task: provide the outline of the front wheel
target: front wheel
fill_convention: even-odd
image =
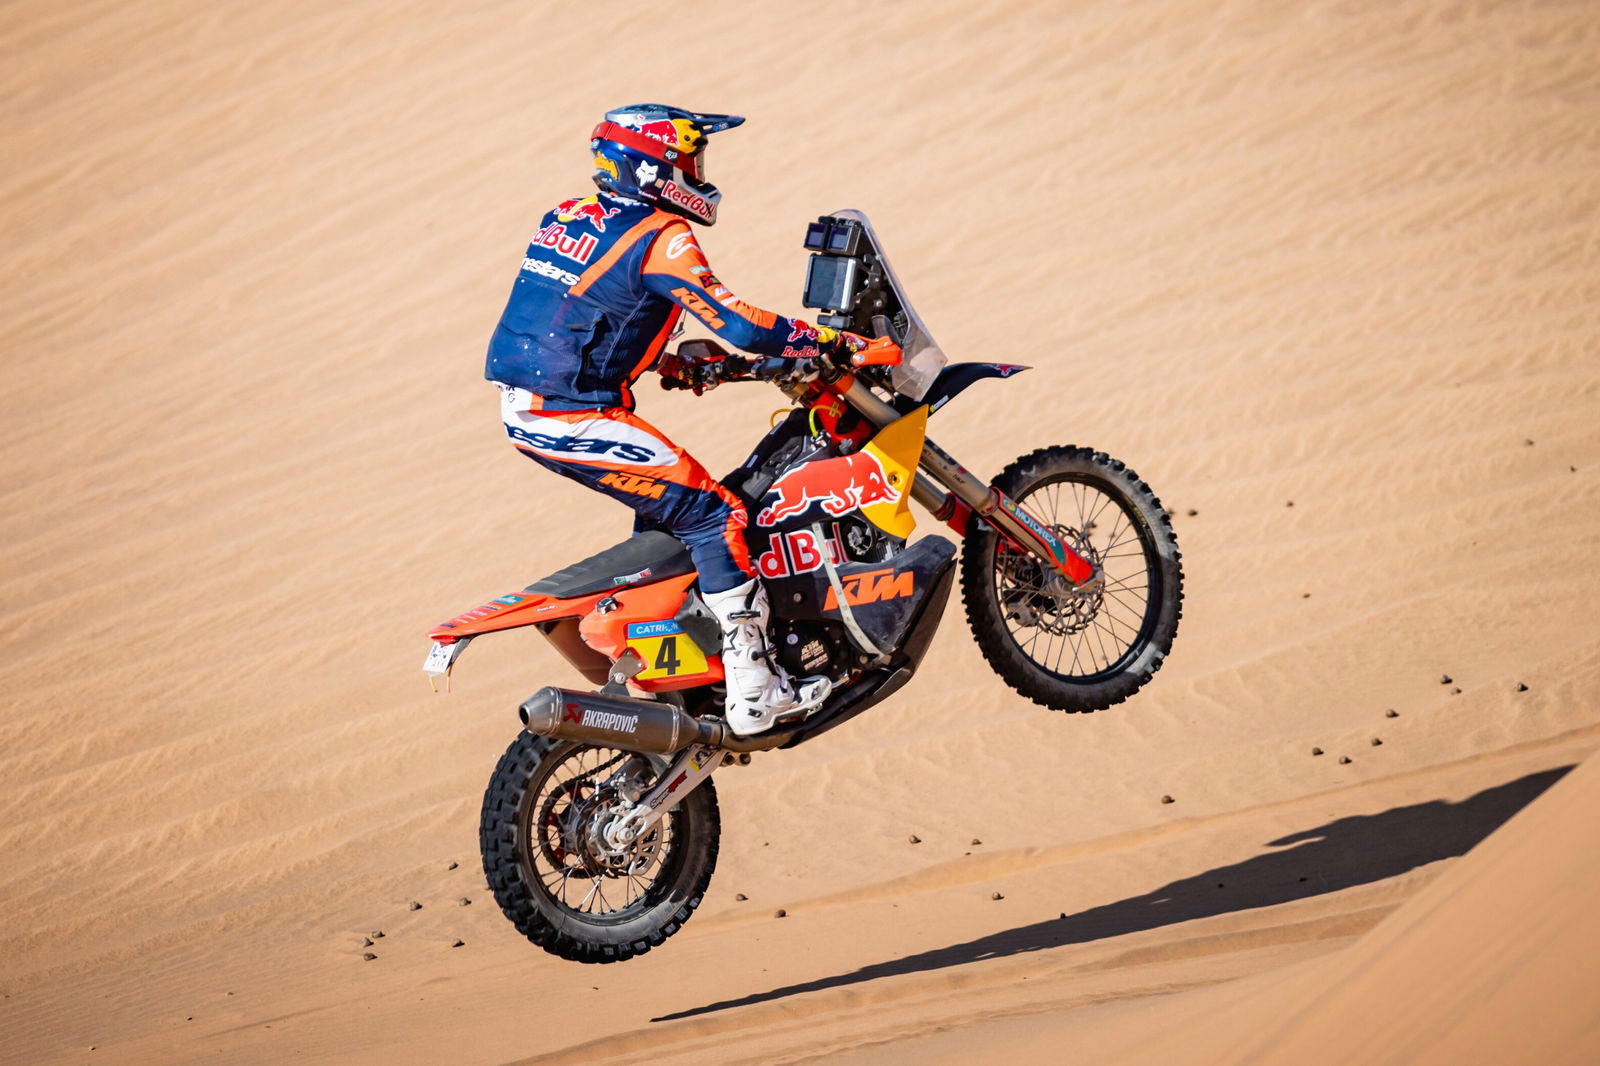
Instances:
[[[990,527],[969,533],[962,552],[962,592],[969,624],[987,661],[1012,689],[1047,707],[1068,712],[1094,712],[1122,702],[1148,682],[1170,651],[1181,613],[1182,581],[1180,554],[1169,518],[1148,486],[1121,462],[1089,449],[1060,446],[1038,450],[1010,464],[993,483],[1094,565],[1098,579],[1076,588],[1033,555],[1013,548]]]
[[[500,759],[485,794],[480,826],[480,841],[486,878],[501,909],[523,935],[547,951],[573,961],[608,964],[645,953],[676,932],[700,904],[716,865],[720,826],[716,794],[708,779],[683,798],[651,831],[623,849],[609,846],[604,830],[626,800],[642,794],[667,766],[665,759],[521,733]]]

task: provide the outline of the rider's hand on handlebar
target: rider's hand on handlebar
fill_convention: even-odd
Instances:
[[[692,389],[697,396],[714,388],[722,381],[718,372],[720,361],[699,361],[685,358],[675,351],[663,355],[656,367],[663,389]]]
[[[844,367],[874,365],[899,365],[902,360],[901,349],[888,337],[870,339],[850,332],[821,327],[818,331],[820,340],[826,343],[831,340],[835,343],[830,358],[837,365]]]

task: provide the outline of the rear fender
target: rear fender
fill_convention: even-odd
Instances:
[[[978,380],[995,377],[1008,378],[1031,368],[1023,365],[987,363],[956,363],[948,366],[939,373],[922,399],[918,400],[902,395],[897,395],[894,401],[894,407],[903,414],[908,413],[921,404],[927,404],[930,415],[936,412],[947,402]]]
[[[429,638],[439,643],[450,644],[487,633],[587,615],[608,592],[603,591],[584,596],[566,599],[524,591],[500,597],[433,627],[428,634]]]

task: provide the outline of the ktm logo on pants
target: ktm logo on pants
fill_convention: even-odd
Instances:
[[[862,573],[844,578],[842,582],[846,602],[852,606],[860,606],[907,597],[914,592],[914,571],[896,572],[890,568]],[[823,606],[824,610],[838,609],[839,604],[835,591],[830,587]]]
[[[658,500],[662,498],[665,488],[664,484],[656,480],[638,475],[628,474],[613,471],[609,472],[599,479],[600,484],[609,486],[622,492]]]

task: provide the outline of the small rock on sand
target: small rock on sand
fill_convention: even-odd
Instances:
[[[456,939],[451,946],[454,948],[464,946],[464,941],[460,939]]]
[[[970,842],[972,846],[977,846],[983,843],[980,838],[974,837]]]
[[[991,894],[991,899],[995,901],[1003,900],[1004,898],[1003,894],[997,891]]]
[[[1338,762],[1342,765],[1346,765],[1352,763],[1353,760],[1347,756],[1341,756]]]
[[[1462,694],[1462,689],[1459,687],[1453,687],[1449,690],[1451,695],[1457,695]]]
[[[783,918],[787,916],[787,911],[783,908],[779,908],[774,913],[774,918]]]
[[[471,905],[472,902],[470,898],[463,897],[459,901],[458,905],[462,906],[466,906]]]
[[[1312,756],[1320,756],[1324,754],[1324,750],[1319,747],[1312,747],[1311,752]]]
[[[447,870],[456,870],[459,866],[459,862],[452,861],[447,865]]]
[[[1371,740],[1371,746],[1381,746],[1383,742],[1380,737],[1373,737]]]
[[[1175,802],[1174,798],[1170,795],[1163,795],[1160,800],[1161,804],[1171,804]]]
[[[1393,708],[1385,710],[1385,717],[1390,718],[1395,718],[1399,716],[1398,712]]]
[[[375,939],[384,937],[385,933],[381,930],[375,930],[370,933],[371,937]]]
[[[377,957],[374,953],[368,952],[362,956],[365,961],[371,961],[376,960]]]
[[[1198,515],[1198,510],[1191,508],[1186,511],[1187,516],[1193,517]]]
[[[917,836],[913,834],[908,837],[908,842],[913,845],[921,843],[921,839]]]
[[[1440,683],[1446,685],[1451,684],[1453,680],[1451,676],[1447,674],[1443,674],[1440,679]]]
[[[736,893],[735,897],[736,901],[747,901],[748,897],[742,893]]]
[[[1515,687],[1515,691],[1519,693],[1529,691],[1528,685],[1520,682]]]
[[[364,937],[362,941],[362,947],[370,947],[374,945],[374,941],[368,937]]]
[[[413,900],[409,905],[409,909],[412,911],[417,911],[422,909],[422,903]]]

